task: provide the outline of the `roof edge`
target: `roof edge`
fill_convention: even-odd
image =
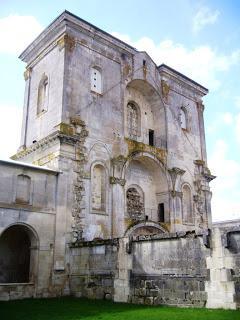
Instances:
[[[174,69],[163,63],[164,64],[162,64],[157,67],[160,71],[161,68],[165,68],[179,76],[188,81],[201,88],[205,93],[206,95],[209,91],[208,89],[197,82],[193,80],[185,75]]]
[[[0,159],[0,164],[13,166],[29,168],[30,169],[43,171],[51,173],[55,175],[59,175],[57,174],[62,173],[60,171],[48,168],[43,166],[39,166],[31,164],[18,161],[8,160]]]

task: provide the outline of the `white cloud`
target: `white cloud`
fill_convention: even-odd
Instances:
[[[15,54],[20,54],[34,39],[43,29],[35,17],[31,16],[10,15],[0,19],[0,53]]]
[[[205,86],[212,90],[218,89],[221,83],[217,74],[219,72],[226,71],[233,65],[240,62],[240,50],[233,51],[231,54],[227,55],[220,54],[208,46],[199,46],[192,49],[187,48],[181,44],[175,43],[170,40],[165,40],[157,44],[150,38],[144,37],[136,41],[131,41],[128,35],[122,35],[116,32],[112,32],[113,35],[130,44],[134,47],[141,51],[145,51],[149,53],[157,65],[158,64],[165,63]]]
[[[206,129],[207,133],[211,134],[213,133],[220,132],[223,128],[224,125],[226,130],[227,128],[228,130],[227,126],[234,125],[235,125],[235,119],[233,114],[229,112],[223,112],[225,113],[220,113],[215,115],[215,117],[212,121],[207,127]]]
[[[230,158],[229,157],[230,154],[228,144],[223,140],[218,140],[213,151],[211,152],[208,163],[210,168],[214,169],[213,173],[217,175],[217,179],[211,182],[211,188],[213,192],[212,204],[212,208],[213,220],[224,220],[229,219],[240,218],[240,193],[239,189],[240,173],[240,163],[237,161]]]
[[[198,32],[208,25],[212,25],[216,22],[218,18],[220,13],[218,10],[212,11],[207,7],[201,7],[193,18],[193,32],[197,33]]]
[[[12,105],[0,105],[0,115],[1,113],[0,122],[1,133],[0,136],[0,159],[7,159],[17,151],[17,149],[20,145],[20,138],[22,118],[22,108]]]
[[[224,124],[229,125],[233,124],[234,119],[232,114],[230,112],[226,112],[222,114],[222,119]]]

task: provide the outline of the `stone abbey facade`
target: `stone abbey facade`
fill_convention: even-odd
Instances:
[[[47,297],[71,295],[138,303],[237,308],[240,304],[240,222],[212,225],[209,182],[214,178],[207,166],[203,115],[204,107],[202,99],[207,93],[207,89],[164,64],[157,66],[146,52],[141,52],[74,15],[65,11],[48,26],[19,57],[27,64],[24,76],[26,83],[21,140],[21,146],[11,161],[0,161],[0,299],[4,300],[28,297]]]

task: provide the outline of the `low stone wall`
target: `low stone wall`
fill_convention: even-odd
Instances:
[[[205,291],[205,287],[204,278],[198,277],[192,278],[184,276],[180,277],[169,276],[143,275],[137,275],[133,274],[131,277],[131,297],[130,301],[133,303],[150,304],[161,305],[169,305],[192,306],[204,307],[206,303],[207,299],[207,295]]]
[[[0,284],[0,301],[4,301],[28,298],[31,298],[35,296],[35,289],[34,284],[28,283],[19,283],[15,284],[14,283],[10,284]]]
[[[129,300],[134,303],[153,304],[178,305],[191,306],[205,306],[207,299],[207,295],[205,291],[205,282],[210,279],[206,264],[206,256],[209,255],[209,250],[203,244],[203,239],[193,234],[188,234],[182,237],[171,237],[163,239],[147,240],[142,241],[138,240],[134,241],[132,245],[132,253],[133,257],[132,264],[132,270],[130,274],[130,295]]]
[[[80,243],[74,247],[71,247],[70,279],[70,294],[80,297],[84,297],[96,299],[113,299],[114,284],[113,284],[115,276],[117,273],[117,261],[118,241],[105,240],[107,241],[98,241],[84,242]]]

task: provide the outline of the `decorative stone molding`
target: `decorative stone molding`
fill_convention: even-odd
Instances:
[[[167,151],[163,149],[153,146],[148,145],[141,142],[136,141],[128,138],[125,138],[126,143],[127,141],[128,147],[128,151],[129,155],[132,155],[138,152],[147,152],[153,155],[160,161],[165,164],[166,163]]]
[[[170,193],[172,197],[177,197],[182,198],[183,197],[183,193],[178,191],[171,190]]]
[[[202,114],[204,111],[205,107],[202,101],[198,101],[200,102],[197,102],[197,108]]]
[[[110,179],[110,184],[118,184],[122,186],[124,186],[126,182],[126,180],[124,179],[119,178],[111,176]]]
[[[168,102],[168,98],[170,89],[170,87],[165,80],[161,80],[161,90],[163,98],[165,102]]]
[[[143,75],[144,79],[146,79],[147,73],[147,66],[145,65],[143,65]]]
[[[27,81],[31,76],[32,69],[31,68],[27,68],[24,72],[24,80]]]
[[[175,197],[177,192],[175,189],[176,181],[178,176],[182,176],[186,171],[182,169],[176,167],[172,167],[174,168],[168,169],[168,171],[171,177],[173,189],[171,192],[172,196]]]
[[[60,52],[63,48],[67,48],[65,49],[71,52],[73,51],[76,45],[76,41],[75,41],[74,37],[71,36],[67,34],[64,34],[62,37],[57,40],[57,44],[59,48]]]
[[[194,164],[200,167],[200,166],[204,166],[205,165],[205,161],[204,160],[196,159],[198,160],[194,160]]]

